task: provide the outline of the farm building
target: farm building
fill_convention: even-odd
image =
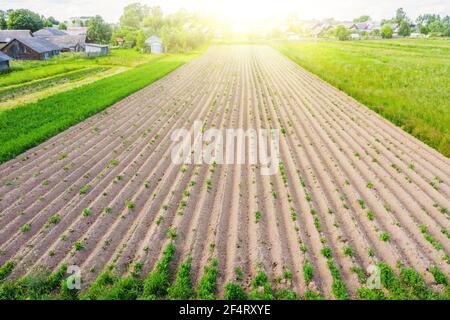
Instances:
[[[89,57],[94,56],[107,55],[109,52],[109,46],[107,45],[94,44],[90,43],[86,43],[85,46],[86,57],[87,56]]]
[[[31,37],[32,37],[31,31],[29,30],[0,30],[0,49],[2,48],[8,43],[12,40],[16,38]]]
[[[40,60],[50,58],[60,54],[60,49],[58,46],[44,38],[32,37],[26,37],[14,39],[7,44],[2,48],[2,52],[15,59],[28,60]]]
[[[85,50],[86,40],[86,36],[80,35],[62,35],[64,36],[48,37],[44,38],[58,46],[60,48],[61,52],[82,52]]]
[[[57,29],[52,27],[47,27],[49,28],[44,28],[37,31],[33,33],[33,36],[36,37],[52,37],[68,35],[65,31]]]
[[[0,72],[7,70],[10,68],[9,61],[13,59],[11,58],[5,54],[0,51]]]
[[[163,44],[161,38],[160,38],[157,36],[150,36],[145,42],[146,45],[150,48],[150,52],[153,54],[162,54],[164,50],[163,49]]]

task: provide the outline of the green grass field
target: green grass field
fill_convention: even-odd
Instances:
[[[50,96],[35,103],[31,103],[0,111],[0,163],[4,162],[31,148],[73,125],[95,114],[134,92],[159,79],[196,56],[198,52],[189,54],[181,54],[154,56],[146,55],[147,63],[142,64],[123,72],[74,89]],[[134,54],[125,56],[114,52],[111,56],[99,59],[98,65],[114,63],[131,66],[139,64]],[[49,64],[53,66],[53,61],[43,63],[45,68]],[[14,72],[7,75],[14,76]],[[60,65],[55,65],[58,69]]]
[[[342,41],[290,43],[275,44],[274,47],[298,64],[345,92],[424,142],[436,149],[446,156],[450,158],[450,39],[396,39],[392,40],[346,42]]]
[[[62,83],[70,82],[82,79],[98,73],[119,68],[124,69],[132,68],[151,61],[158,58],[157,56],[140,53],[135,50],[125,50],[112,50],[110,55],[92,58],[88,58],[82,53],[64,53],[49,60],[35,61],[13,60],[11,63],[11,72],[0,75],[0,101],[11,99],[20,95],[32,93],[45,88],[57,86]]]
[[[122,50],[112,50],[110,55],[92,58],[87,58],[81,53],[64,53],[59,56],[46,60],[35,61],[15,60],[11,61],[11,72],[0,75],[0,87],[12,85],[22,84],[26,82],[33,81],[76,70],[97,66],[118,66],[133,67],[151,61],[159,57],[152,55],[139,53],[138,51],[120,49]]]

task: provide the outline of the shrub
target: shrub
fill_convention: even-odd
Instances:
[[[246,300],[247,296],[245,292],[241,286],[235,283],[230,282],[225,285],[224,292],[224,299],[227,300]]]

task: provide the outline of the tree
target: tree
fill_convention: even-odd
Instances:
[[[59,24],[58,25],[58,29],[61,30],[67,30],[67,25],[65,23],[61,23]]]
[[[110,25],[104,21],[101,16],[98,15],[89,19],[87,22],[88,31],[87,32],[87,37],[92,41],[97,43],[106,44],[110,42],[111,37],[112,33],[112,29]]]
[[[398,8],[396,12],[395,21],[395,22],[399,24],[403,21],[408,21],[408,18],[403,8]]]
[[[345,26],[341,25],[340,25],[336,27],[334,31],[334,35],[340,40],[343,41],[348,39],[350,32]]]
[[[31,11],[27,9],[19,9],[15,10],[8,11],[7,27],[8,29],[19,30],[21,29],[30,30],[34,32],[44,27],[44,22],[38,14]]]
[[[155,34],[159,34],[161,29],[164,24],[164,20],[163,13],[161,7],[157,6],[156,6],[149,8],[149,13],[145,18],[142,23],[145,28],[147,29],[147,33],[150,35]]]
[[[289,32],[300,33],[300,29],[299,20],[298,16],[296,12],[290,12],[286,20],[286,25],[288,26],[288,30]]]
[[[439,35],[444,35],[445,27],[441,22],[441,21],[436,20],[432,22],[428,25],[429,32],[432,33],[430,34],[441,36]]]
[[[50,16],[47,20],[51,23],[53,24],[51,25],[58,25],[61,23],[52,16]]]
[[[358,23],[366,22],[370,20],[371,19],[369,15],[365,15],[361,16],[357,18],[354,19],[353,22]]]
[[[387,25],[384,25],[381,30],[381,34],[382,38],[388,39],[392,38],[393,34],[393,30],[391,26]]]
[[[425,14],[423,15],[419,15],[416,20],[416,23],[419,25],[423,26],[427,26],[431,23],[435,21],[440,21],[441,19],[439,15],[433,14]]]
[[[43,21],[44,25],[44,27],[53,27],[53,23],[47,19],[43,16],[41,16],[41,20]]]
[[[443,35],[449,37],[450,37],[450,16],[446,15],[442,20],[443,28]]]
[[[409,22],[403,20],[400,25],[398,33],[401,36],[406,37],[410,35],[411,34],[411,30]]]
[[[373,29],[370,33],[371,36],[379,37],[381,34],[380,30],[378,29]]]
[[[5,11],[1,10],[0,11],[0,30],[3,30],[7,28],[7,13]]]
[[[143,5],[139,3],[134,3],[125,7],[122,15],[120,18],[120,23],[121,27],[126,27],[135,29],[140,28],[145,17],[147,17],[150,13],[148,5]]]
[[[423,34],[427,35],[430,31],[428,27],[425,25],[421,25],[419,28],[420,33]]]

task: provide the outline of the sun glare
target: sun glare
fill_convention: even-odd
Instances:
[[[202,4],[202,9],[213,14],[218,17],[227,21],[235,32],[239,32],[243,33],[250,32],[256,29],[269,29],[275,25],[278,22],[286,18],[289,13],[293,11],[294,7],[294,2],[296,2],[298,7],[299,1],[290,1],[282,0],[277,2],[264,0],[227,0],[229,1],[220,0],[218,1],[204,1]]]

